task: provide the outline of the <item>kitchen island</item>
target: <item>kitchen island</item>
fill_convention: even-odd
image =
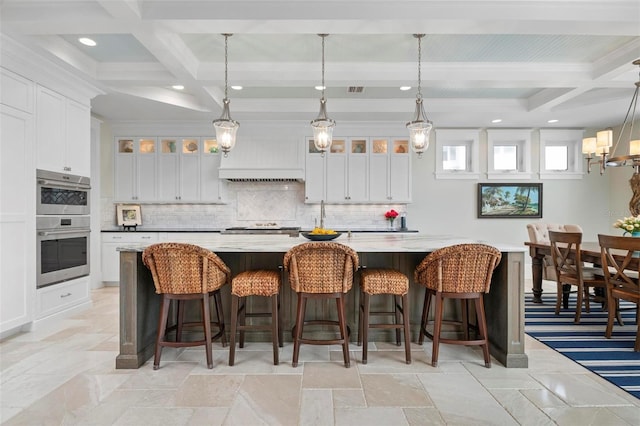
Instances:
[[[528,367],[528,360],[524,350],[524,257],[525,251],[524,247],[439,235],[388,233],[353,233],[350,237],[344,233],[335,241],[349,246],[359,253],[361,267],[391,267],[402,271],[408,275],[411,281],[409,296],[410,304],[410,318],[413,340],[418,333],[424,295],[424,289],[413,281],[413,272],[418,263],[429,253],[439,248],[459,243],[486,243],[494,246],[502,252],[502,258],[493,275],[491,289],[485,299],[491,354],[506,367]],[[155,292],[151,275],[142,262],[142,255],[145,245],[138,244],[119,247],[120,255],[120,352],[116,359],[116,368],[123,369],[137,368],[150,358],[153,352],[158,319],[160,297]],[[283,235],[223,235],[210,232],[205,239],[198,238],[197,244],[218,254],[231,269],[233,275],[247,269],[264,268],[276,268],[281,265],[284,253],[294,246],[309,241],[303,237],[291,237]],[[289,330],[293,324],[297,298],[285,279],[281,293],[281,305],[284,329]],[[354,284],[346,299],[347,320],[351,331],[351,340],[355,342],[357,331],[359,286],[357,273]],[[223,307],[226,324],[230,324],[230,288],[226,285],[222,290]],[[309,316],[313,316],[315,311],[330,315],[334,305],[325,303],[308,310]],[[391,340],[392,334],[372,335],[372,340]],[[285,340],[291,340],[290,333],[285,333]],[[256,299],[257,307],[261,307],[259,298],[251,298]],[[252,339],[251,332],[246,338]]]

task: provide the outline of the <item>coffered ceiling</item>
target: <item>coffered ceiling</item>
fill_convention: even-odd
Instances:
[[[338,121],[397,121],[401,126],[412,117],[417,86],[418,57],[416,33],[426,33],[422,43],[422,90],[427,114],[436,127],[606,127],[622,123],[640,70],[630,63],[640,57],[640,0],[431,1],[379,0],[327,1],[305,0],[290,1],[68,0],[0,0],[0,30],[105,91],[92,101],[93,112],[109,120],[211,120],[219,117],[224,93],[224,33],[233,33],[228,42],[228,84],[244,86],[240,91],[229,89],[232,117],[241,122],[273,119],[311,121],[318,113],[320,92],[314,89],[321,81],[321,40],[317,33],[327,33],[325,70],[328,116]],[[78,37],[91,37],[98,45],[92,48],[79,44]],[[176,83],[186,86],[182,92],[172,88]],[[401,91],[399,86],[413,86],[409,91]]]

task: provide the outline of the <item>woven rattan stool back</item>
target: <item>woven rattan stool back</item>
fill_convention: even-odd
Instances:
[[[194,294],[211,292],[230,282],[230,270],[224,262],[214,253],[201,247],[195,245],[179,243],[160,243],[149,246],[143,253],[143,262],[151,271],[156,289],[156,293],[181,294]]]
[[[295,246],[286,253],[284,259],[285,270],[289,272],[289,279],[291,287],[295,292],[314,293],[346,293],[351,289],[353,282],[353,276],[359,265],[359,261],[357,253],[349,247],[335,242],[309,242]]]

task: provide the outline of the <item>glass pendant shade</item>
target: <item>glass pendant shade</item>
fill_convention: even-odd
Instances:
[[[223,112],[220,118],[213,121],[213,123],[216,133],[216,139],[221,150],[225,156],[232,150],[236,142],[236,134],[239,127],[239,123],[230,117],[229,105],[230,101],[226,97],[223,101]]]
[[[335,126],[335,121],[327,117],[326,110],[326,101],[323,97],[320,101],[320,111],[318,116],[315,120],[311,121],[311,124],[314,136],[314,145],[316,149],[321,152],[328,151],[332,143],[332,133]]]
[[[422,98],[416,98],[416,109],[414,119],[406,124],[406,126],[410,134],[410,145],[414,152],[421,156],[423,152],[427,150],[429,146],[429,140],[431,131],[433,127],[432,122],[427,119],[423,107]]]

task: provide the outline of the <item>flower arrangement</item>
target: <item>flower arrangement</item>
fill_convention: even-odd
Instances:
[[[640,232],[640,215],[636,216],[625,217],[622,219],[618,219],[613,225],[614,228],[618,228],[622,230],[626,233]]]
[[[398,212],[393,209],[392,209],[388,211],[387,211],[384,216],[388,220],[393,224],[393,222],[397,217],[399,215]]]

